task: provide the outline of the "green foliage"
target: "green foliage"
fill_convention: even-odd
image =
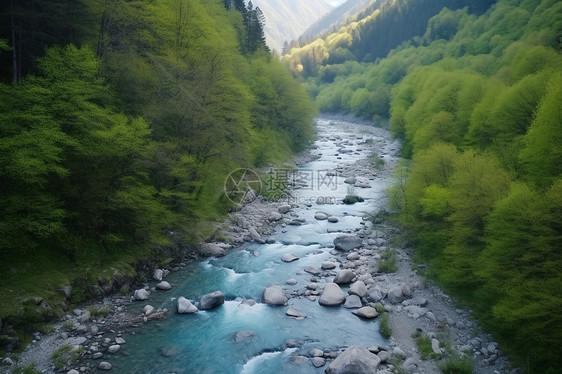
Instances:
[[[80,358],[83,352],[83,348],[74,348],[69,344],[64,344],[56,349],[53,353],[51,357],[55,370],[59,370],[68,364],[76,364]]]
[[[379,318],[378,320],[379,324],[379,330],[381,334],[384,338],[388,339],[390,338],[392,334],[392,330],[390,326],[389,318],[389,314],[387,313],[383,313]]]
[[[439,368],[442,374],[473,374],[473,367],[472,363],[469,358],[465,356],[466,357],[460,358],[452,358],[448,359],[445,363],[439,364]]]
[[[13,374],[41,374],[41,370],[40,372],[37,368],[36,370],[36,364],[31,364],[24,367],[17,367],[13,370]]]
[[[427,334],[423,334],[417,331],[412,337],[414,338],[417,345],[420,356],[423,360],[430,359],[438,359],[442,355],[434,353],[432,347],[431,338]]]
[[[377,264],[379,272],[386,273],[395,273],[398,269],[398,262],[395,251],[391,249],[387,249],[383,251],[380,259]]]

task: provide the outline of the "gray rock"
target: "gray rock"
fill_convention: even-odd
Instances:
[[[326,374],[370,374],[375,373],[377,368],[381,361],[378,356],[370,352],[364,347],[355,345],[348,348],[333,361],[325,371]]]
[[[289,278],[286,282],[287,285],[296,285],[298,283],[296,279],[292,278],[290,280]]]
[[[272,212],[268,215],[267,220],[270,222],[276,222],[282,219],[283,217],[283,215],[281,213],[277,212]]]
[[[214,257],[212,256],[220,257],[224,256],[226,253],[225,249],[221,247],[215,243],[202,243],[199,247],[199,254],[205,257]]]
[[[416,319],[426,314],[427,312],[427,310],[416,305],[412,305],[404,307],[404,309],[412,318]]]
[[[411,357],[409,358],[408,358],[403,362],[402,367],[405,370],[410,372],[414,372],[418,369],[418,365],[416,360],[412,357]]]
[[[368,291],[366,286],[364,282],[359,280],[352,284],[348,292],[351,295],[356,295],[360,297],[363,297]]]
[[[399,347],[395,347],[393,350],[393,354],[397,356],[402,358],[406,358],[407,356],[405,352],[400,348]]]
[[[354,175],[353,177],[349,177],[344,180],[344,183],[348,184],[352,184],[353,185],[356,183],[357,179]]]
[[[399,304],[406,299],[406,297],[403,293],[402,287],[400,285],[396,285],[392,287],[388,290],[387,296],[387,300],[392,304]]]
[[[357,310],[352,311],[353,314],[363,318],[370,319],[377,317],[379,314],[375,309],[369,306],[365,306]]]
[[[317,267],[313,266],[309,266],[304,269],[305,273],[306,272],[313,275],[318,275],[322,272]]]
[[[347,284],[351,282],[355,277],[355,275],[352,270],[348,269],[342,269],[344,270],[340,270],[334,279],[333,282],[337,284]]]
[[[155,309],[154,307],[150,305],[146,305],[143,309],[143,314],[146,316],[148,316],[154,313]]]
[[[65,296],[68,300],[69,299],[72,297],[72,292],[73,290],[71,286],[63,286],[60,290]],[[0,322],[0,327],[1,325],[1,320]]]
[[[317,220],[324,220],[328,219],[328,215],[325,213],[321,212],[317,212],[314,217]]]
[[[244,299],[241,303],[241,305],[245,305],[252,306],[256,305],[258,303],[253,299]]]
[[[307,317],[303,314],[294,309],[295,308],[290,307],[286,312],[286,315],[290,317],[298,319],[303,319]]]
[[[94,359],[99,359],[103,357],[103,354],[101,352],[97,352],[93,354],[92,357]]]
[[[291,209],[292,208],[291,205],[282,205],[278,207],[278,211],[280,214],[284,214],[288,213]]]
[[[309,355],[312,357],[322,357],[324,354],[325,353],[321,350],[317,348],[314,348],[309,351]]]
[[[314,367],[318,368],[322,367],[326,364],[326,360],[324,358],[320,357],[313,357],[311,360],[312,363]]]
[[[251,227],[248,230],[250,235],[252,239],[257,240],[261,239],[261,235],[257,232],[255,228]]]
[[[177,312],[180,314],[190,314],[194,313],[198,311],[198,308],[191,303],[190,301],[185,298],[181,296],[177,299]]]
[[[336,264],[334,262],[328,261],[322,262],[321,269],[326,270],[330,270],[336,268]]]
[[[79,374],[79,371],[78,371],[74,369],[70,370],[66,373],[69,374]]]
[[[202,296],[200,302],[200,309],[203,310],[208,310],[224,304],[224,294],[220,291],[216,291]]]
[[[158,283],[155,287],[160,290],[168,290],[172,289],[172,287],[170,283],[166,281],[161,281],[163,282]]]
[[[459,347],[459,351],[463,353],[471,353],[473,349],[471,345],[463,345]]]
[[[389,353],[386,351],[381,351],[377,354],[381,360],[382,364],[383,363],[390,361],[391,357],[390,353]]]
[[[134,292],[134,296],[133,294],[134,300],[141,301],[147,300],[149,297],[149,293],[147,290],[143,289],[139,289],[135,291]]]
[[[356,295],[351,295],[347,297],[344,305],[342,306],[345,308],[358,308],[362,307],[362,303],[360,298]]]
[[[120,345],[116,344],[115,344],[108,347],[107,352],[111,354],[114,354],[120,350]]]
[[[283,254],[282,261],[289,263],[295,261],[299,259],[300,258],[296,256],[293,254],[289,253],[284,255]]]
[[[250,330],[241,330],[236,332],[233,338],[234,341],[238,343],[239,342],[246,341],[251,339],[256,335],[254,331]]]
[[[382,300],[386,295],[384,294],[382,290],[375,286],[376,287],[371,288],[365,296],[365,299],[369,302],[378,302]]]
[[[335,216],[329,216],[327,220],[329,221],[327,222],[334,223],[340,222],[339,221],[339,219]]]
[[[327,283],[325,287],[319,300],[319,304],[326,306],[334,306],[342,304],[345,300],[345,293],[341,289],[336,283]]]
[[[362,243],[362,239],[355,235],[340,235],[333,241],[336,250],[349,251],[361,247]]]
[[[267,304],[272,305],[284,305],[288,300],[281,286],[277,285],[272,285],[274,286],[267,287],[264,291],[262,295],[262,301]]]
[[[125,344],[126,344],[126,340],[121,337],[116,337],[115,339],[115,343],[120,345]]]
[[[112,366],[111,363],[104,361],[102,362],[100,362],[99,366],[98,364],[98,369],[103,370],[111,370]]]
[[[347,260],[351,261],[355,261],[360,259],[360,255],[356,252],[352,252],[346,256]]]
[[[431,343],[432,351],[436,354],[440,354],[442,353],[442,349],[440,347],[440,343],[437,339],[433,338],[432,340],[431,338]]]
[[[162,281],[163,277],[163,270],[161,269],[155,269],[153,273],[153,276],[154,280],[158,281]]]
[[[1,361],[2,363],[7,365],[12,366],[14,363],[12,359],[8,357],[5,358]]]

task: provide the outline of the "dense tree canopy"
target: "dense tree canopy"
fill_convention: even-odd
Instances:
[[[285,58],[291,68],[304,77],[321,110],[351,112],[383,124],[388,116],[393,134],[402,139],[404,161],[397,173],[397,184],[389,191],[392,205],[415,246],[418,259],[429,264],[429,274],[471,306],[486,327],[498,336],[520,364],[529,372],[552,373],[559,371],[562,322],[559,316],[560,305],[562,216],[560,211],[562,104],[562,3],[555,0],[500,0],[488,10],[475,10],[443,4],[425,24],[425,31],[401,45],[396,41],[393,50],[381,59],[366,59],[353,48],[366,43],[377,44],[379,39],[366,37],[386,20],[382,6],[371,20],[351,24],[332,35],[289,53]],[[331,60],[332,54],[346,56],[334,50],[336,45],[352,52],[342,59]],[[304,62],[312,56],[324,56],[310,66]],[[374,46],[364,51],[377,51]]]

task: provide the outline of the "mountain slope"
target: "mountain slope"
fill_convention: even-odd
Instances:
[[[294,39],[296,39],[311,25],[323,16],[332,10],[332,6],[324,0],[309,0],[305,1],[299,0],[278,0],[274,1],[268,0],[255,0],[251,2],[261,9],[266,19],[266,24],[264,29],[268,45],[274,51],[281,52],[285,41],[289,42]]]

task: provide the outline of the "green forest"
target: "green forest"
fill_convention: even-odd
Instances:
[[[562,173],[562,3],[557,0],[500,0],[493,5],[488,2],[440,2],[440,7],[418,33],[416,23],[410,22],[413,13],[429,1],[395,1],[384,3],[371,13],[363,15],[334,34],[288,52],[283,58],[297,76],[303,80],[323,112],[350,112],[390,127],[393,135],[403,141],[403,161],[396,174],[396,183],[390,191],[390,205],[397,221],[405,230],[419,262],[428,264],[428,275],[470,307],[486,329],[502,342],[516,362],[530,373],[554,373],[560,370],[562,330]],[[389,16],[408,39],[392,32],[394,48],[386,55],[387,41],[379,42],[377,22],[387,25]],[[381,53],[365,53],[367,42],[380,46]]]
[[[223,194],[225,177],[239,167],[259,167],[283,162],[306,146],[313,137],[314,105],[304,89],[278,59],[273,58],[265,43],[262,12],[241,1],[179,0],[174,1],[132,0],[28,0],[10,2],[0,12],[0,268],[2,287],[0,291],[0,320],[7,317],[14,323],[59,315],[67,307],[60,287],[73,286],[72,303],[102,292],[119,292],[123,278],[134,276],[135,265],[147,261],[167,263],[169,250],[185,243],[197,243],[211,238],[218,221],[233,206]]]

